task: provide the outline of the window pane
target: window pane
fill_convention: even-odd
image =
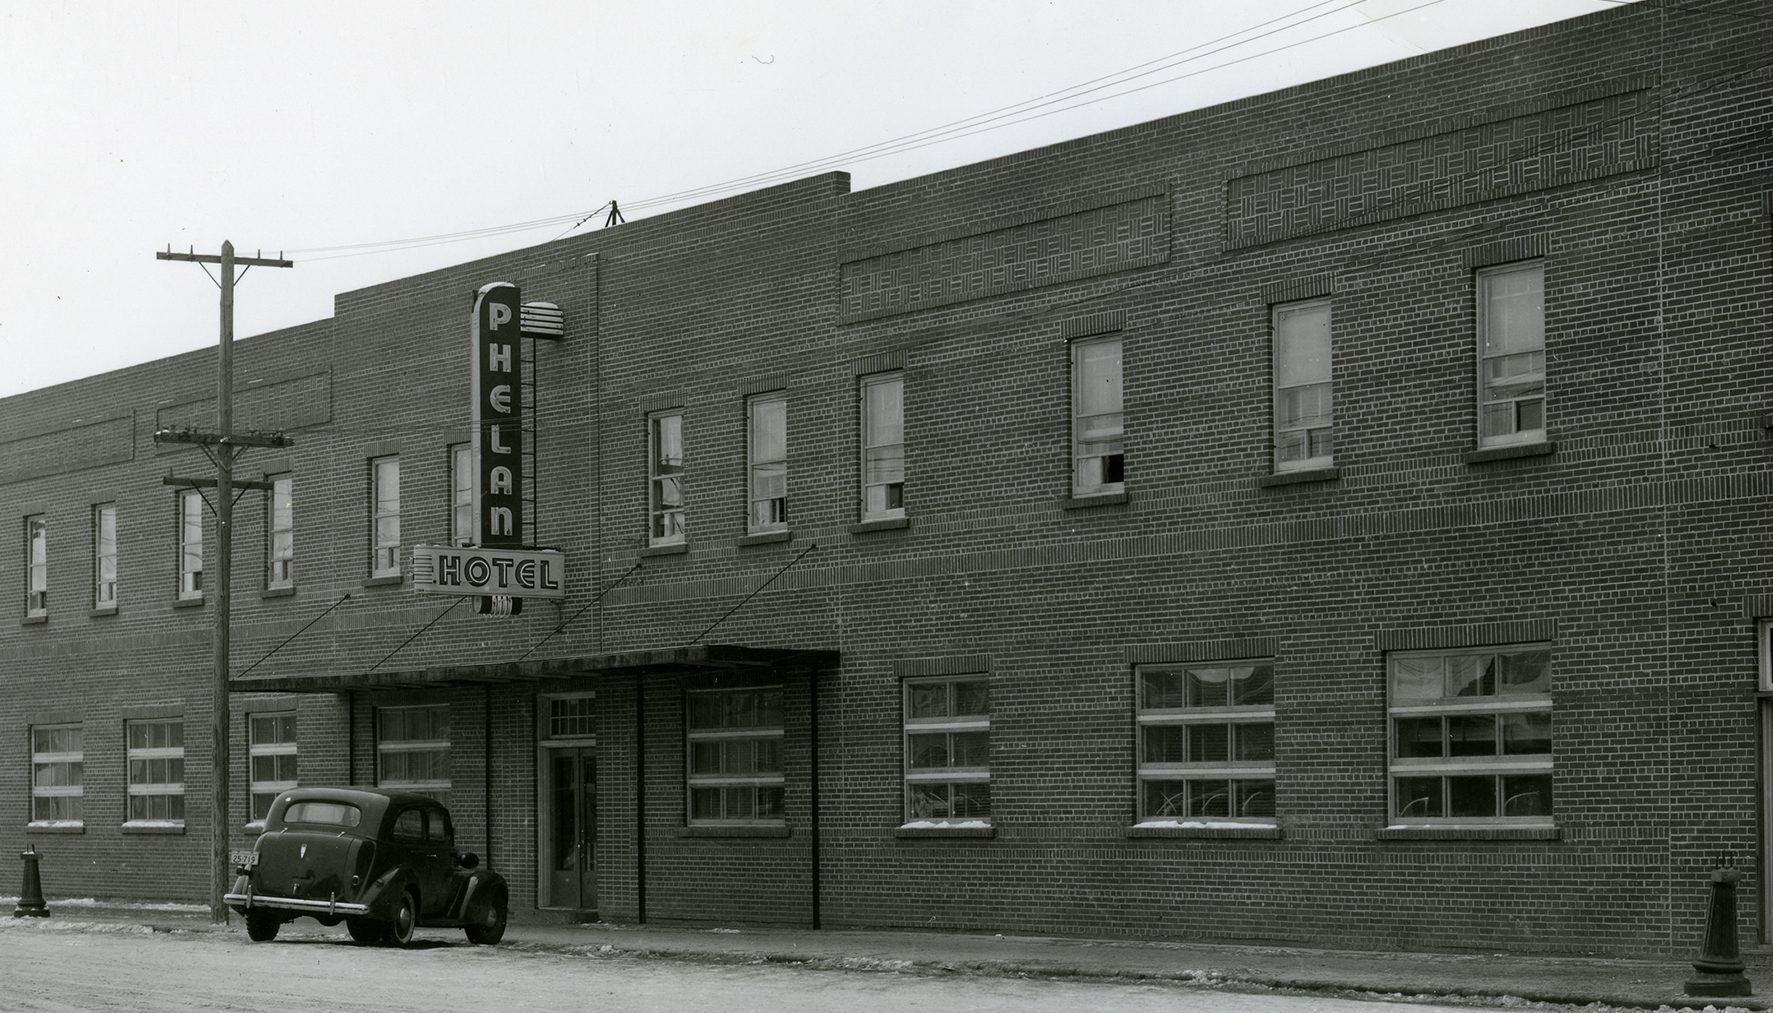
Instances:
[[[1503,753],[1509,755],[1549,754],[1551,750],[1551,713],[1502,714],[1503,738]]]
[[[960,716],[986,715],[989,711],[989,683],[985,679],[954,683],[954,715]]]
[[[944,768],[949,766],[948,753],[948,736],[944,733],[909,736],[911,767],[915,769],[927,769]]]
[[[1230,757],[1230,725],[1194,725],[1188,727],[1189,750],[1188,757],[1190,762],[1226,762]]]
[[[1274,702],[1273,671],[1271,664],[1265,663],[1244,668],[1232,669],[1233,689],[1233,703],[1244,706],[1272,706]]]
[[[1548,775],[1509,775],[1502,778],[1504,795],[1503,816],[1550,816],[1552,812],[1552,777]]]
[[[1187,782],[1178,781],[1145,781],[1143,787],[1144,819],[1183,819],[1187,810]]]
[[[1400,718],[1395,721],[1395,742],[1396,756],[1402,758],[1443,757],[1442,717],[1422,717],[1418,718]]]
[[[1484,354],[1489,355],[1527,349],[1543,348],[1543,268],[1539,264],[1523,268],[1486,273],[1480,276],[1480,295],[1484,317]]]
[[[1187,762],[1186,743],[1186,730],[1184,726],[1147,726],[1142,729],[1143,747],[1141,761],[1148,763],[1176,763]]]
[[[872,382],[865,384],[864,406],[865,422],[865,447],[879,447],[903,444],[902,401],[903,382],[900,378]]]
[[[1403,705],[1429,703],[1441,699],[1444,691],[1444,672],[1443,659],[1439,657],[1393,657],[1391,664],[1391,701],[1393,705]]]
[[[985,820],[991,816],[991,784],[982,782],[958,784],[952,786],[953,796],[953,807],[952,818],[962,820]]]
[[[1495,695],[1494,656],[1451,656],[1444,659],[1447,667],[1446,696],[1450,698],[1469,697],[1486,697]]]
[[[1420,818],[1438,818],[1444,816],[1444,802],[1442,778],[1436,777],[1408,777],[1395,779],[1397,815],[1399,819]]]
[[[948,683],[928,683],[926,684],[912,684],[909,689],[911,717],[916,718],[948,717]]]
[[[1480,776],[1451,776],[1447,778],[1448,788],[1449,815],[1455,818],[1492,817],[1497,815],[1496,777],[1488,775]]]
[[[1241,761],[1270,761],[1274,759],[1274,725],[1265,723],[1263,724],[1246,724],[1233,726],[1235,731],[1235,750],[1234,759]]]
[[[1230,674],[1228,669],[1189,669],[1187,673],[1187,705],[1191,707],[1227,707],[1230,702],[1229,690]]]
[[[1145,669],[1140,672],[1141,688],[1141,707],[1148,710],[1181,708],[1187,705],[1184,674],[1178,671],[1167,669]]]
[[[1228,818],[1231,814],[1231,782],[1222,780],[1190,781],[1189,804],[1189,817],[1197,819]]]
[[[1303,384],[1325,383],[1330,379],[1331,361],[1330,327],[1331,309],[1328,302],[1278,307],[1274,310],[1274,326],[1275,382],[1277,387],[1292,387]]]
[[[1447,717],[1448,747],[1450,756],[1493,756],[1497,754],[1497,725],[1496,716],[1492,714],[1477,715],[1456,715]]]
[[[1080,343],[1074,346],[1074,359],[1077,372],[1077,413],[1081,418],[1119,413],[1122,409],[1122,369],[1120,340],[1113,339]]]
[[[986,767],[989,763],[989,733],[982,731],[977,732],[957,732],[951,734],[950,756],[952,766],[965,768]]]
[[[1236,808],[1235,815],[1240,818],[1272,818],[1276,815],[1274,782],[1270,780],[1259,781],[1250,780],[1234,782]]]
[[[1497,692],[1502,695],[1521,694],[1549,694],[1549,650],[1541,649],[1530,651],[1500,655],[1497,660],[1500,676],[1497,683]]]

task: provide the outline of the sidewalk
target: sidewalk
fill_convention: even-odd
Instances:
[[[1459,954],[1381,953],[1275,946],[904,931],[678,927],[650,925],[512,923],[503,945],[535,950],[613,954],[722,963],[778,963],[846,970],[1163,980],[1220,986],[1393,996],[1486,999],[1508,1006],[1524,1001],[1578,1005],[1597,1003],[1633,1009],[1773,1009],[1773,952],[1744,955],[1757,995],[1748,998],[1710,999],[1684,996],[1681,988],[1694,971],[1688,962],[1489,953]],[[245,933],[237,918],[225,929],[210,922],[207,908],[186,904],[151,905],[50,899],[51,922],[78,925],[141,925],[164,931]],[[287,931],[344,933],[301,918]],[[421,930],[421,938],[436,935],[460,936],[456,930]],[[9,913],[17,900],[0,897],[0,918]]]

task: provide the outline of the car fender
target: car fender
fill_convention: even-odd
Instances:
[[[416,878],[411,869],[404,866],[397,866],[386,871],[363,890],[360,896],[361,901],[369,908],[370,917],[386,920],[392,918],[401,896],[416,883]]]
[[[450,913],[453,920],[466,924],[475,924],[481,921],[489,907],[502,893],[508,897],[508,887],[503,876],[488,869],[477,868],[472,870],[458,871],[457,898]]]

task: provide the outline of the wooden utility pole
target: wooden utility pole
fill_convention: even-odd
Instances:
[[[232,469],[236,455],[246,447],[286,447],[291,442],[282,435],[235,434],[233,430],[232,373],[233,308],[236,265],[293,268],[293,262],[281,259],[236,257],[232,243],[224,240],[219,256],[157,252],[156,259],[220,264],[219,286],[221,290],[217,430],[211,433],[164,429],[153,434],[156,442],[193,443],[204,447],[217,465],[214,508],[218,521],[217,597],[214,613],[214,671],[212,694],[211,912],[215,923],[226,924],[227,911],[222,898],[229,885],[229,698],[232,524],[235,487],[267,489],[269,482],[235,482]],[[205,480],[168,478],[165,484],[196,488],[209,487]]]

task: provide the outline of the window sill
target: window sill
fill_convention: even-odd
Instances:
[[[38,615],[36,616],[27,616],[21,619],[21,626],[40,625],[48,623],[48,615]]]
[[[783,839],[791,836],[791,829],[785,826],[759,825],[743,825],[717,826],[697,825],[676,828],[676,836],[686,838],[772,838]]]
[[[686,541],[673,544],[656,545],[644,547],[638,552],[641,557],[656,557],[688,554],[689,548]]]
[[[1258,487],[1271,487],[1339,480],[1340,472],[1339,467],[1328,467],[1282,472],[1276,472],[1258,477]]]
[[[61,835],[84,834],[84,823],[62,823],[32,822],[26,824],[26,832],[30,834],[56,834]]]
[[[259,595],[260,599],[268,599],[294,596],[297,590],[292,586],[286,587],[268,588],[261,591]]]
[[[1483,448],[1467,452],[1462,456],[1465,464],[1480,464],[1494,461],[1554,455],[1556,448],[1555,442],[1545,441],[1523,444]]]
[[[1277,826],[1250,825],[1238,826],[1146,826],[1136,825],[1126,829],[1125,836],[1130,839],[1177,838],[1234,839],[1253,839],[1278,840],[1283,838],[1283,831]]]
[[[176,598],[171,606],[176,609],[191,608],[196,608],[204,605],[205,599],[201,596],[186,598]]]
[[[856,535],[891,530],[903,530],[909,528],[909,517],[898,517],[858,522],[850,526],[849,531],[852,535]]]
[[[1061,508],[1066,510],[1118,505],[1125,505],[1128,501],[1128,494],[1124,491],[1067,497],[1061,500]]]
[[[109,606],[96,607],[88,611],[88,616],[92,617],[113,616],[118,614],[118,607],[114,605]]]
[[[1380,841],[1395,840],[1403,841],[1418,840],[1489,840],[1508,841],[1561,840],[1561,832],[1556,826],[1389,826],[1376,831],[1375,839]]]
[[[786,543],[792,539],[792,531],[779,531],[750,534],[740,537],[735,544],[739,547],[744,547],[771,544]]]
[[[184,824],[141,822],[137,823],[125,822],[120,828],[122,833],[126,835],[182,835],[186,832]]]
[[[901,838],[995,838],[995,828],[991,826],[967,825],[929,825],[903,825],[894,829],[895,836]]]
[[[362,586],[366,588],[373,587],[398,585],[404,582],[404,577],[399,575],[369,577],[362,581]]]

